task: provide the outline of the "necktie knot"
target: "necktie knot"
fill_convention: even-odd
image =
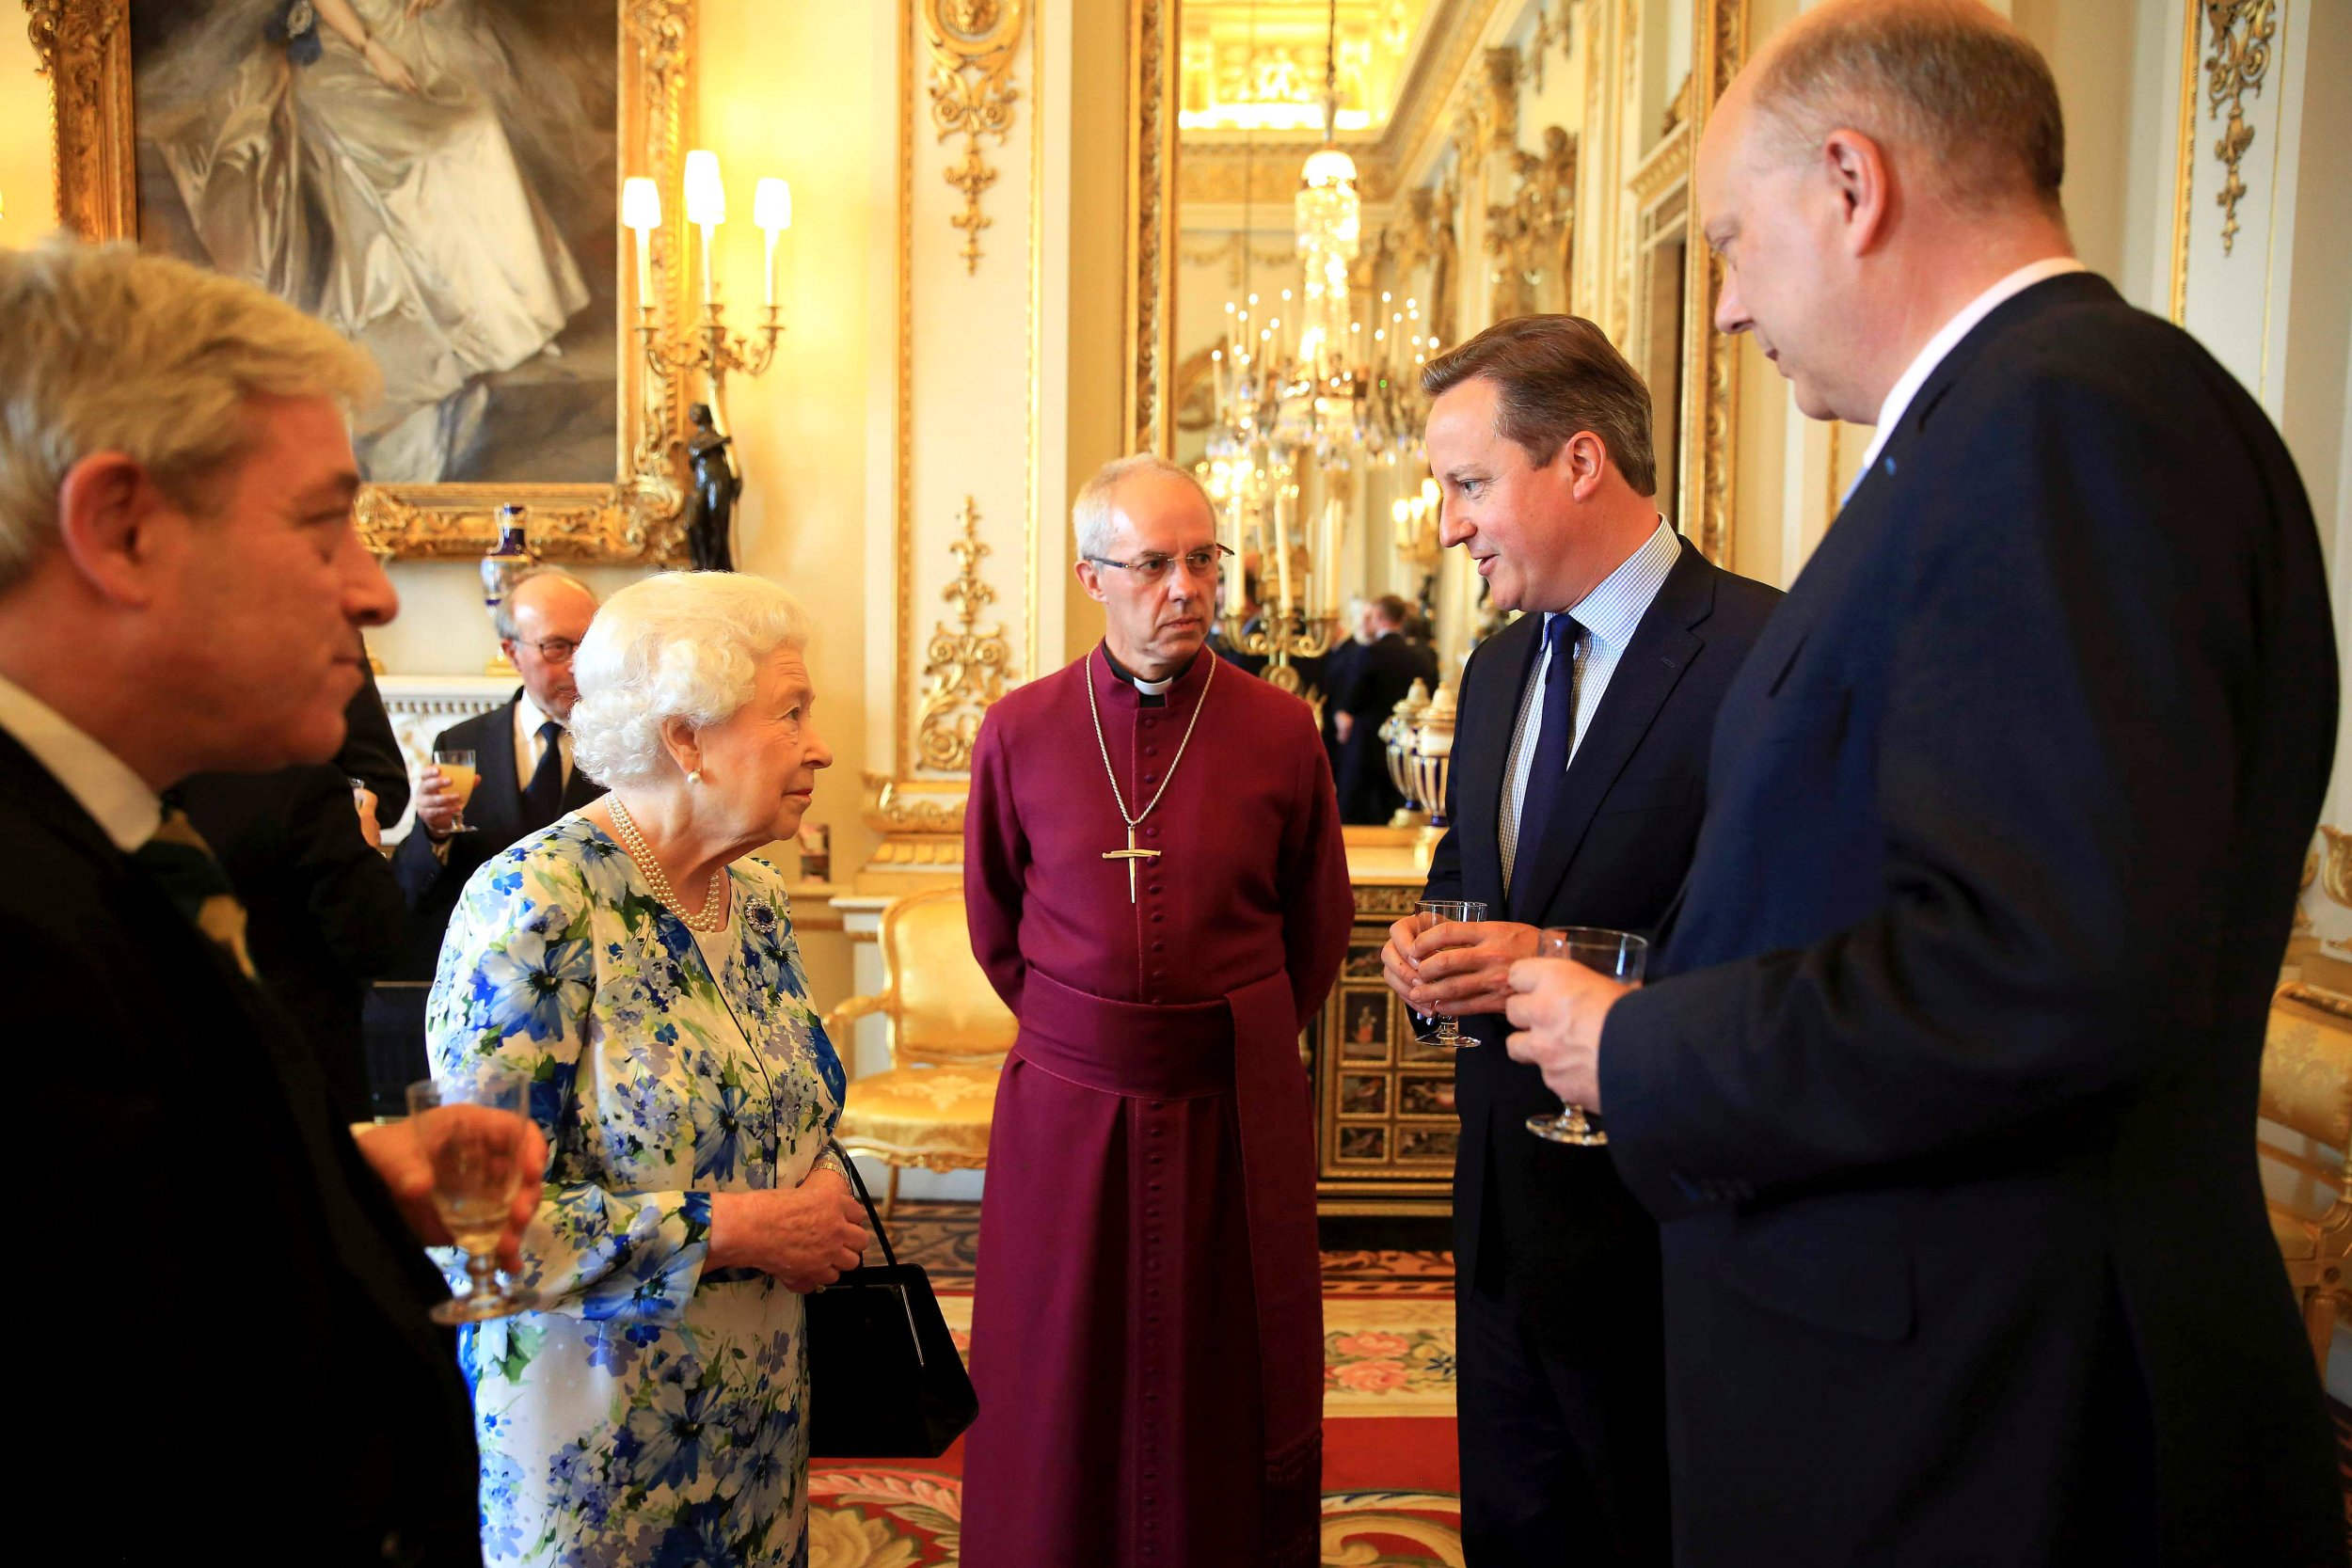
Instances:
[[[130,857],[134,864],[148,875],[193,925],[227,951],[248,978],[255,974],[246,941],[246,912],[236,895],[230,879],[200,834],[177,804],[167,803],[158,828]]]
[[[1546,628],[1546,638],[1555,672],[1559,669],[1560,662],[1572,657],[1583,630],[1581,625],[1569,613],[1563,612],[1552,615]]]
[[[543,745],[553,746],[563,731],[563,725],[557,720],[548,719],[538,729],[536,733]]]
[[[523,819],[521,825],[525,832],[534,832],[551,823],[562,815],[564,782],[560,738],[564,726],[554,719],[547,719],[535,731],[542,744],[535,765],[522,793]]]

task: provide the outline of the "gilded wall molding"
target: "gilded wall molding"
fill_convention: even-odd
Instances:
[[[497,540],[496,508],[516,499],[532,506],[532,547],[545,560],[613,562],[657,562],[674,558],[682,544],[684,406],[673,375],[653,371],[624,332],[616,361],[622,415],[613,483],[369,484],[354,506],[357,525],[369,545],[401,560],[476,557]],[[38,69],[53,81],[56,215],[63,226],[93,241],[136,237],[138,217],[134,87],[126,0],[25,0]],[[691,106],[693,0],[623,0],[618,41],[619,150],[626,166],[675,189],[682,167],[681,124]],[[679,212],[654,237],[655,305],[664,321],[683,318],[685,282],[675,262],[685,218]]]
[[[952,625],[946,619],[936,624],[928,646],[924,676],[926,688],[916,722],[917,757],[921,767],[947,772],[967,771],[982,715],[1004,692],[1012,664],[1011,649],[1001,624],[980,625],[979,614],[997,595],[979,577],[979,560],[994,552],[978,536],[979,515],[975,497],[967,495],[959,513],[963,533],[946,547],[959,560],[960,571],[942,593],[942,598],[958,607]]]
[[[2180,48],[2180,92],[2177,118],[2176,166],[2170,263],[2170,320],[2177,325],[2185,325],[2186,314],[2189,245],[2191,230],[2191,202],[2196,154],[2201,17],[2199,0],[2184,0],[2185,36]]]
[[[1126,377],[1130,429],[1130,451],[1172,452],[1173,422],[1168,380],[1173,359],[1176,191],[1179,175],[1177,128],[1178,0],[1130,0],[1127,43],[1128,130],[1127,332],[1130,353]]]
[[[1721,259],[1701,238],[1695,215],[1687,247],[1683,341],[1688,355],[1696,350],[1684,390],[1682,477],[1680,488],[1683,526],[1709,560],[1727,568],[1733,564],[1733,436],[1738,391],[1738,341],[1713,327],[1713,308],[1721,281]],[[1688,123],[1692,147],[1695,147],[1714,106],[1744,61],[1747,28],[1747,0],[1699,0],[1701,9],[1694,37],[1693,80]]]
[[[2270,59],[2270,44],[2277,31],[2270,0],[2189,0],[2202,7],[2210,30],[2212,53],[2204,60],[2209,118],[2218,119],[2224,103],[2229,106],[2229,119],[2214,148],[2227,173],[2215,198],[2225,215],[2221,235],[2224,256],[2231,255],[2238,230],[2237,205],[2248,190],[2241,177],[2240,165],[2257,135],[2243,118],[2242,100],[2249,91],[2259,96]]]
[[[982,137],[993,135],[1000,146],[1007,143],[1020,90],[1009,81],[1023,32],[1026,0],[922,0],[921,13],[930,61],[930,111],[937,140],[964,136],[963,157],[944,170],[944,177],[964,198],[963,210],[948,219],[966,238],[961,253],[969,273],[976,273],[981,255],[980,231],[993,223],[983,212],[981,198],[999,176],[981,157]]]
[[[1509,201],[1487,205],[1483,245],[1495,263],[1490,273],[1489,314],[1496,320],[1564,307],[1572,239],[1577,156],[1577,140],[1560,126],[1544,128],[1542,153],[1514,149],[1508,155],[1515,183]]]

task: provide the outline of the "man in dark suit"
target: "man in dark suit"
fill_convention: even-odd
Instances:
[[[1512,1053],[1540,1063],[1557,1092],[1605,1111],[1618,1172],[1663,1225],[1677,1555],[1687,1563],[2344,1562],[2343,1519],[2319,1389],[2265,1215],[2251,1137],[2266,1011],[2331,753],[2337,690],[2322,555],[2296,468],[2258,405],[2201,347],[2073,262],[2058,197],[2064,143],[2054,83],[2034,49],[1989,10],[1947,0],[1831,0],[1794,24],[1744,71],[1709,119],[1695,174],[1703,230],[1726,261],[1717,325],[1757,333],[1808,414],[1878,424],[1858,484],[1725,699],[1710,768],[1710,808],[1654,983],[1632,993],[1563,960],[1517,966]]]
[[[1343,823],[1386,825],[1403,802],[1388,772],[1386,745],[1377,733],[1417,680],[1429,681],[1433,672],[1422,650],[1402,635],[1411,609],[1400,596],[1390,594],[1375,599],[1367,610],[1372,638],[1347,665],[1345,684],[1333,687],[1334,730],[1340,743],[1337,788]]]
[[[1462,678],[1446,816],[1424,896],[1484,901],[1493,920],[1423,928],[1401,920],[1382,956],[1388,981],[1416,1010],[1457,1015],[1473,1045],[1455,1055],[1462,1134],[1455,1177],[1458,1406],[1466,1555],[1476,1568],[1565,1561],[1664,1565],[1669,1550],[1657,1227],[1618,1180],[1605,1151],[1539,1140],[1527,1122],[1561,1110],[1535,1072],[1502,1052],[1509,965],[1534,952],[1538,927],[1575,925],[1647,932],[1664,912],[1687,865],[1707,800],[1708,745],[1722,698],[1780,594],[1713,566],[1658,515],[1648,389],[1595,325],[1556,314],[1502,322],[1427,366],[1429,463],[1444,495],[1440,538],[1469,551],[1501,608],[1527,612],[1476,650]]]
[[[424,768],[418,785],[415,826],[394,853],[393,866],[410,911],[400,959],[369,1000],[371,1054],[396,1053],[422,1076],[424,1005],[447,925],[467,881],[477,868],[516,843],[605,793],[572,764],[568,719],[578,696],[571,660],[597,609],[596,596],[582,581],[557,567],[537,567],[516,575],[496,614],[501,645],[524,680],[507,704],[448,728],[434,738],[434,750],[469,750],[475,754],[478,781],[470,798],[462,801],[466,832],[454,832],[462,800],[439,768]]]
[[[56,1453],[94,1456],[44,1476],[43,1506],[88,1525],[78,1555],[99,1561],[152,1561],[231,1519],[240,1556],[271,1561],[478,1563],[469,1402],[426,1304],[443,1292],[419,1244],[448,1240],[430,1205],[433,1152],[455,1126],[502,1140],[506,1157],[539,1170],[545,1147],[526,1119],[459,1106],[355,1138],[332,1109],[312,1053],[250,977],[240,911],[217,864],[160,796],[190,772],[320,762],[335,754],[364,662],[360,628],[389,619],[397,598],[351,525],[358,482],[342,410],[372,386],[373,366],[329,329],[247,285],[178,262],[60,240],[0,261],[0,946],[10,965],[0,1015],[24,1103],[40,1108],[29,1168],[69,1174],[73,1208],[103,1237],[58,1286],[58,1320],[87,1354],[38,1357],[19,1398]],[[526,1180],[501,1248],[511,1258],[538,1190]]]

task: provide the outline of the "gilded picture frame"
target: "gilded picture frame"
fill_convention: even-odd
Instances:
[[[633,267],[615,265],[614,459],[611,483],[522,482],[369,484],[357,506],[358,525],[373,546],[405,561],[475,557],[496,543],[496,509],[510,501],[530,507],[532,548],[544,560],[602,563],[660,562],[677,558],[683,545],[685,390],[675,375],[649,363],[636,330],[640,300]],[[93,241],[138,237],[139,200],[130,0],[25,0],[29,33],[40,69],[53,83],[57,217],[61,225]],[[653,177],[666,193],[681,188],[683,130],[692,111],[693,0],[618,0],[615,104],[618,172]],[[670,201],[651,243],[650,293],[657,331],[667,337],[687,315],[682,203]],[[615,228],[614,256],[627,260],[634,247]]]

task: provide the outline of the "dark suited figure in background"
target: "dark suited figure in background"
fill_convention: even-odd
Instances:
[[[1403,635],[1411,607],[1398,595],[1387,594],[1375,599],[1366,611],[1371,638],[1348,665],[1345,683],[1332,689],[1333,730],[1339,745],[1339,769],[1336,779],[1343,823],[1386,824],[1404,801],[1389,776],[1385,745],[1377,733],[1416,680],[1429,681],[1434,673],[1432,661]]]
[[[257,976],[315,1050],[339,1117],[360,1122],[376,1114],[363,1040],[362,1011],[369,982],[389,971],[401,950],[407,911],[398,883],[381,850],[373,793],[361,802],[339,765],[334,763],[255,774],[208,773],[183,780],[175,796],[219,862],[247,911],[246,937]]]
[[[517,841],[600,797],[604,789],[573,767],[567,720],[578,696],[571,658],[595,616],[598,600],[585,583],[559,568],[541,565],[515,577],[495,619],[502,648],[524,680],[513,699],[494,710],[460,722],[436,736],[432,749],[473,751],[479,781],[462,814],[471,832],[453,832],[461,801],[438,768],[424,768],[416,792],[416,824],[393,855],[392,866],[409,908],[406,935],[389,981],[376,985],[368,1008],[369,1048],[379,1090],[425,1074],[423,1007],[449,920],[467,880],[476,869]]]
[[[1859,481],[1723,704],[1702,837],[1651,983],[1629,992],[1564,959],[1518,965],[1508,1012],[1557,1092],[1604,1113],[1618,1173],[1662,1224],[1677,1557],[1685,1563],[2345,1563],[2343,1504],[2318,1383],[2265,1217],[2252,1135],[2266,1017],[2335,738],[2337,681],[2323,557],[2296,467],[2254,399],[2196,342],[2074,262],[2059,200],[2064,133],[2049,68],[2005,20],[1952,0],[1827,0],[1772,39],[1708,121],[1695,168],[1696,216],[1726,264],[1716,325],[1758,334],[1807,415],[1878,425]]]
[[[457,1129],[486,1156],[542,1169],[546,1146],[525,1117],[455,1106],[354,1137],[330,1101],[313,1052],[250,975],[242,911],[221,868],[163,795],[193,773],[228,768],[285,768],[334,757],[365,666],[361,629],[391,618],[398,599],[351,523],[359,481],[344,414],[375,382],[372,362],[326,325],[243,283],[172,261],[58,239],[29,251],[0,251],[0,948],[9,963],[0,1011],[18,1094],[38,1110],[26,1168],[71,1172],[75,1212],[113,1220],[110,1277],[58,1307],[68,1338],[99,1354],[33,1356],[13,1388],[58,1452],[117,1460],[56,1465],[41,1482],[42,1506],[94,1526],[80,1559],[145,1562],[185,1552],[190,1537],[233,1531],[240,1559],[265,1562],[479,1564],[476,1459],[467,1391],[426,1307],[447,1292],[420,1245],[449,1241],[430,1203],[433,1155]],[[539,1191],[526,1181],[501,1241],[509,1267]]]
[[[1509,965],[1533,953],[1539,927],[1578,925],[1648,932],[1666,911],[1688,863],[1706,805],[1708,745],[1723,697],[1781,595],[1773,589],[1717,569],[1658,515],[1648,389],[1592,322],[1551,314],[1502,322],[1426,366],[1427,454],[1443,495],[1440,539],[1469,550],[1499,607],[1526,613],[1476,649],[1464,673],[1447,811],[1453,828],[1436,849],[1425,897],[1484,900],[1494,919],[1420,931],[1411,919],[1395,926],[1382,956],[1388,983],[1416,1009],[1455,1015],[1477,1044],[1455,1053],[1461,1140],[1454,1208],[1458,1279],[1458,1419],[1467,1560],[1476,1568],[1562,1563],[1664,1564],[1669,1560],[1665,1416],[1657,1228],[1616,1177],[1606,1149],[1543,1142],[1525,1124],[1561,1108],[1536,1073],[1502,1052]]]

